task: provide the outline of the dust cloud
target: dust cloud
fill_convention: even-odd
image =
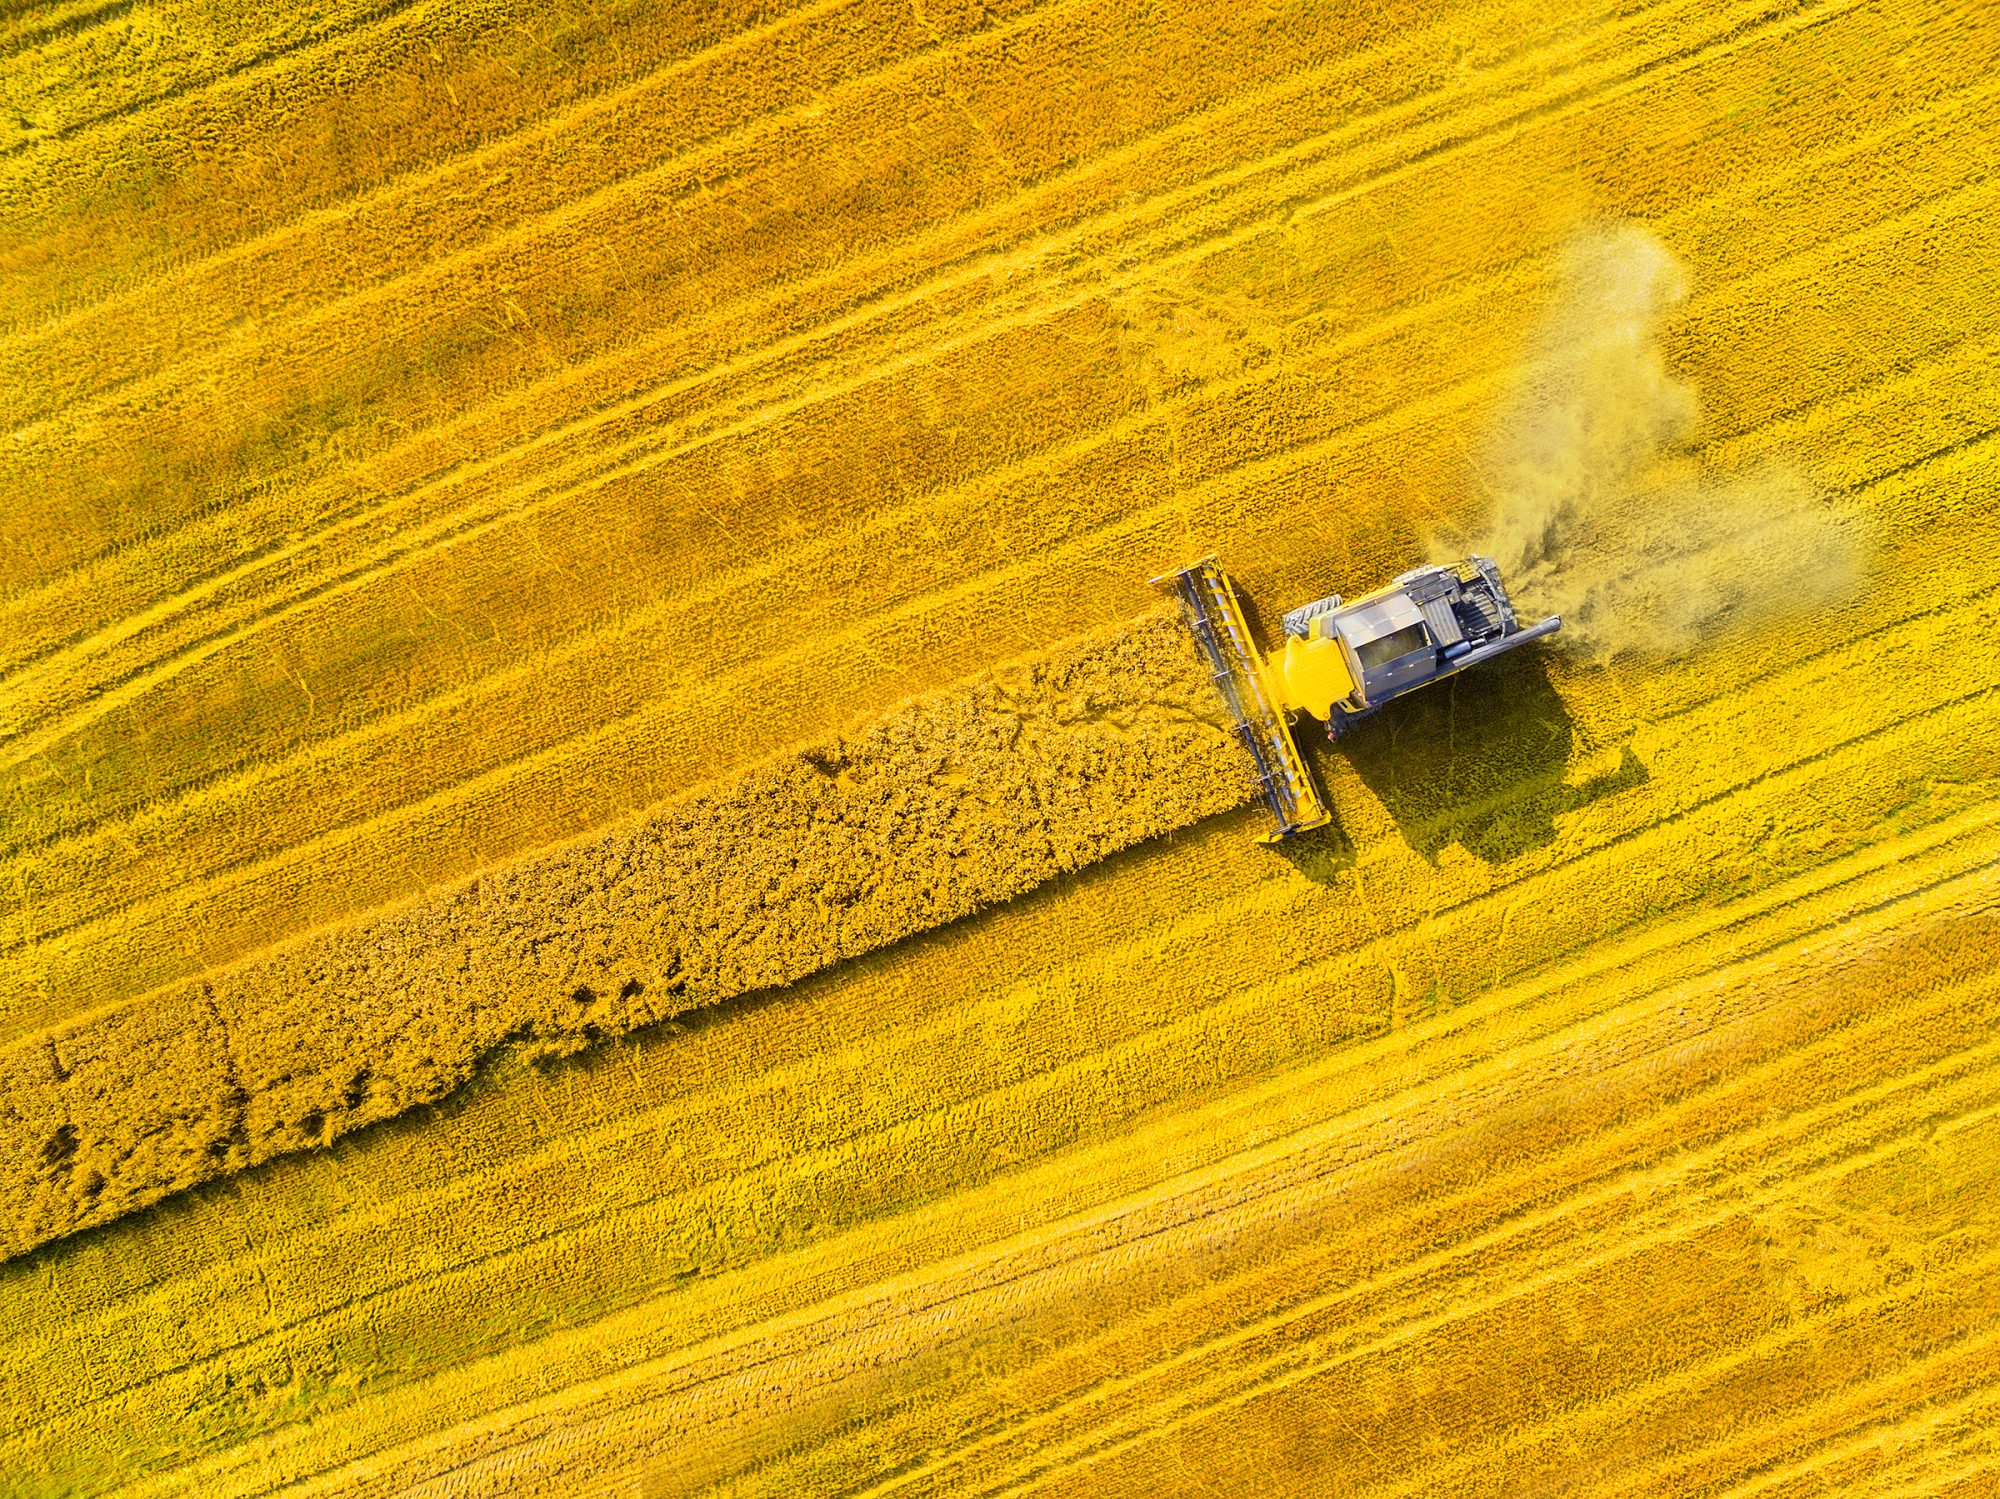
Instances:
[[[1556,613],[1564,617],[1563,644],[1602,658],[1626,653],[1674,656],[1714,638],[1826,605],[1852,593],[1863,577],[1868,543],[1859,520],[1836,513],[1801,473],[1779,461],[1722,477],[1705,471],[1689,452],[1699,407],[1693,390],[1670,373],[1658,338],[1663,324],[1688,295],[1689,273],[1657,236],[1636,224],[1611,224],[1585,229],[1566,244],[1558,292],[1534,337],[1526,378],[1476,468],[1494,501],[1488,528],[1472,549],[1495,557],[1524,617]]]

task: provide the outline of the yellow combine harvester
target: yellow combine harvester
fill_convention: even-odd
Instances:
[[[1562,620],[1552,617],[1521,627],[1493,560],[1475,556],[1459,564],[1424,567],[1401,575],[1389,585],[1350,604],[1336,594],[1293,609],[1283,616],[1284,652],[1265,659],[1254,642],[1232,585],[1212,556],[1153,581],[1172,588],[1255,765],[1257,778],[1279,826],[1266,842],[1325,825],[1333,817],[1291,732],[1290,720],[1300,709],[1323,720],[1335,741],[1355,722],[1379,710],[1386,702],[1554,632]]]

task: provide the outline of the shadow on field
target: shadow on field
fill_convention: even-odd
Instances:
[[[1305,877],[1321,885],[1332,886],[1341,873],[1352,868],[1356,861],[1355,847],[1337,821],[1324,827],[1292,836],[1272,846]],[[1326,756],[1302,745],[1309,759],[1314,761],[1324,786]]]
[[[1578,785],[1565,785],[1564,774],[1578,747],[1578,733],[1539,653],[1522,652],[1399,700],[1355,728],[1332,754],[1344,754],[1358,776],[1383,805],[1409,844],[1432,863],[1453,842],[1488,863],[1502,863],[1554,841],[1554,817],[1647,782],[1649,773],[1628,747],[1617,767]],[[1352,860],[1344,839],[1334,837],[1318,848],[1301,839],[1283,850],[1301,872],[1323,883]]]

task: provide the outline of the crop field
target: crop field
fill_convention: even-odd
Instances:
[[[9,1],[0,11],[0,1173],[0,1496],[695,1495],[1979,1495],[2000,1491],[2000,13],[1982,0],[553,0]],[[1338,825],[1277,845],[1218,696],[1151,576],[1215,552],[1270,641],[1281,609],[1485,548],[1563,634],[1392,705],[1335,747],[1301,724]]]

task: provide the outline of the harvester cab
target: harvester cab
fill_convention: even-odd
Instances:
[[[1557,616],[1522,627],[1492,559],[1474,556],[1456,565],[1433,565],[1406,572],[1382,589],[1348,604],[1336,594],[1292,609],[1283,615],[1284,647],[1267,658],[1256,647],[1233,587],[1212,556],[1154,581],[1171,587],[1255,767],[1256,777],[1278,825],[1266,842],[1325,825],[1333,816],[1293,735],[1290,721],[1301,710],[1323,720],[1333,740],[1391,700],[1559,630]]]

